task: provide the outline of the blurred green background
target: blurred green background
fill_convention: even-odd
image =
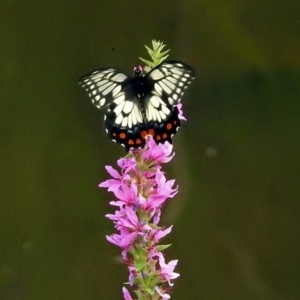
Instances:
[[[107,202],[114,197],[96,186],[108,177],[103,167],[108,164],[115,165],[118,158],[124,156],[124,150],[108,140],[103,128],[103,112],[94,108],[83,89],[76,83],[79,77],[99,67],[116,67],[130,74],[139,56],[147,57],[143,44],[150,44],[152,38],[163,40],[171,50],[170,59],[185,61],[196,69],[197,76],[183,100],[185,115],[188,119],[174,139],[176,157],[165,169],[169,179],[176,178],[180,192],[164,211],[163,224],[174,224],[174,231],[165,241],[174,245],[166,251],[166,260],[179,259],[178,272],[182,275],[176,282],[172,299],[239,300],[281,300],[300,299],[300,203],[299,195],[300,163],[299,159],[300,143],[300,0],[238,0],[178,0],[150,1],[134,0],[84,1],[2,0],[0,11],[0,84],[1,88],[0,151],[1,168],[0,179],[0,299],[11,300],[122,299],[121,288],[127,277],[126,268],[117,260],[121,250],[107,243],[104,235],[114,233],[113,225],[103,215],[112,211]]]

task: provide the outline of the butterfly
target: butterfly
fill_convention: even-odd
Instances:
[[[160,64],[145,75],[142,66],[135,67],[133,71],[133,76],[128,76],[116,69],[112,68],[105,68],[96,70],[84,76],[80,79],[79,83],[87,92],[93,104],[98,108],[107,108],[104,120],[106,131],[110,139],[123,146],[128,151],[131,149],[143,148],[145,144],[145,136],[152,135],[156,143],[172,142],[172,137],[176,133],[180,126],[179,110],[176,105],[180,102],[185,90],[195,77],[194,71],[191,67],[184,63],[176,61],[167,61]]]

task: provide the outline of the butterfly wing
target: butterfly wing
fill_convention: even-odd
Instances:
[[[190,84],[195,77],[194,71],[191,67],[184,63],[175,61],[168,61],[159,65],[146,75],[147,80],[152,86],[151,91],[147,99],[150,105],[154,107],[160,107],[160,104],[165,103],[166,106],[170,105],[171,106],[178,104],[180,102],[185,90]],[[157,102],[157,98],[151,96],[157,96],[162,100]],[[149,116],[151,120],[151,116],[149,115]]]
[[[87,91],[94,105],[98,108],[107,108],[107,112],[104,118],[105,122],[104,122],[107,134],[112,140],[125,147],[127,151],[132,147],[134,148],[143,147],[145,141],[141,136],[141,132],[145,127],[145,121],[141,111],[140,103],[135,90],[134,91],[133,79],[124,74],[116,69],[110,68],[108,69],[100,69],[90,73],[82,77],[79,82],[82,87]]]
[[[195,77],[195,73],[191,67],[181,62],[173,61],[168,61],[159,65],[146,75],[146,81],[149,86],[148,91],[150,91],[146,94],[143,102],[145,113],[149,128],[153,128],[155,133],[154,138],[158,143],[163,143],[166,141],[172,142],[172,136],[176,133],[180,126],[179,112],[176,106],[181,100],[185,90]]]
[[[131,85],[130,85],[121,91],[110,105],[105,116],[105,125],[106,131],[110,138],[122,146],[124,146],[127,151],[131,148],[143,147],[145,143],[144,139],[141,135],[145,128],[145,121],[141,110],[140,103]]]
[[[130,81],[129,77],[116,69],[111,68],[101,69],[92,72],[84,76],[79,80],[79,84],[86,90],[93,104],[98,108],[102,108],[107,106],[114,101],[114,100],[124,87],[128,86]]]

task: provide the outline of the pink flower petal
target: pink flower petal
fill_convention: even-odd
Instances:
[[[133,300],[128,290],[124,287],[122,288],[124,299],[127,300]]]

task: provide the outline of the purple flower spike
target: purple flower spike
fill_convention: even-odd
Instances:
[[[177,264],[177,260],[173,260],[166,264],[162,251],[170,245],[159,245],[160,240],[165,236],[171,232],[172,226],[166,228],[158,226],[162,209],[167,200],[174,197],[178,191],[177,187],[174,188],[175,180],[167,180],[164,174],[161,170],[161,164],[168,162],[174,157],[172,144],[167,143],[157,145],[151,136],[148,136],[146,146],[142,149],[133,151],[126,157],[118,160],[119,171],[110,166],[106,166],[106,170],[113,177],[103,182],[98,186],[106,188],[113,193],[115,198],[110,203],[117,210],[112,214],[106,214],[106,217],[112,221],[117,232],[106,237],[108,241],[123,249],[122,254],[122,258],[128,267],[129,277],[129,283],[132,288],[136,296],[135,300],[146,299],[170,299],[169,291],[173,284],[173,280],[180,275],[173,271]],[[133,300],[128,290],[123,286],[123,295],[125,300]]]

